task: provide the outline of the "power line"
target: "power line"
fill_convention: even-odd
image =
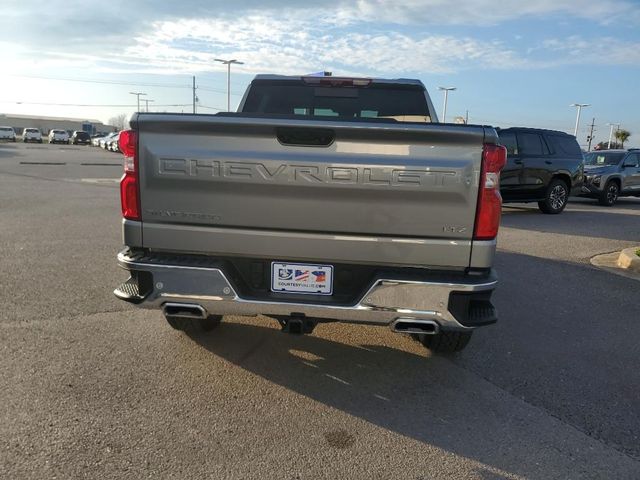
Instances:
[[[206,106],[201,104],[199,104],[199,107],[202,108],[214,110],[221,111],[225,110],[222,108]]]
[[[200,85],[197,88],[205,91],[209,91],[217,93],[226,94],[227,92],[223,90],[210,87],[204,87]],[[242,97],[244,94],[237,93],[231,92],[231,95],[234,96]]]
[[[113,80],[83,79],[73,78],[55,77],[19,74],[4,74],[7,76],[47,80],[76,82],[85,83],[108,84],[113,85],[136,86],[156,87],[163,88],[191,88],[191,86],[187,84],[168,84],[145,82],[130,82]]]
[[[33,105],[56,106],[81,107],[100,107],[123,108],[132,108],[138,106],[135,104],[83,104],[61,103],[33,102],[0,102],[1,103],[9,103],[23,105]],[[191,106],[191,104],[159,104],[155,107],[180,107]]]
[[[132,82],[117,80],[106,80],[92,79],[70,78],[33,75],[18,74],[3,74],[6,76],[43,80],[64,81],[69,82],[113,85],[132,86],[147,87],[166,88],[193,89],[192,85],[186,84],[167,84],[151,82]],[[198,89],[206,91],[224,94],[228,93],[225,90],[204,85],[198,85]],[[239,97],[243,97],[243,93],[236,93],[232,92],[231,95]],[[246,83],[241,87],[246,89]]]
[[[115,85],[132,86],[158,87],[161,88],[178,88],[191,89],[193,85],[185,84],[168,84],[152,82],[131,82],[120,80],[111,80],[89,79],[76,78],[56,77],[35,75],[17,74],[3,74],[7,76],[46,80],[63,81],[83,83],[89,83]],[[203,90],[226,94],[225,90],[205,85],[198,85],[198,88]],[[246,84],[237,83],[236,85],[246,89]],[[231,95],[241,96],[244,94],[235,93]]]

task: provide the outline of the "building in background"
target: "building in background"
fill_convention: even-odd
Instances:
[[[13,127],[17,134],[21,135],[24,128],[36,128],[40,130],[43,135],[47,135],[51,129],[59,129],[68,131],[70,133],[77,130],[84,131],[92,135],[98,133],[108,133],[116,131],[116,127],[110,125],[106,125],[97,120],[78,119],[74,118],[56,117],[26,115],[10,114],[4,114],[0,113],[0,125]]]

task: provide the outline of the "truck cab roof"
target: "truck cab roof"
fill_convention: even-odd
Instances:
[[[327,82],[345,80],[355,80],[366,81],[375,84],[386,84],[416,86],[423,88],[425,87],[421,80],[401,78],[397,79],[388,79],[365,77],[349,77],[327,76],[315,76],[311,75],[293,76],[269,74],[259,74],[254,77],[253,81],[274,81],[283,82],[287,81],[296,82],[307,80],[317,79],[319,82],[323,80]]]

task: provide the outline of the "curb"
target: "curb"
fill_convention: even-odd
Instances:
[[[636,272],[640,273],[640,257],[636,253],[639,247],[632,247],[634,248],[623,249],[620,253],[616,263],[618,267],[630,270]]]

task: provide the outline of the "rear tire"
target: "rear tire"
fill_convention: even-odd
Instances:
[[[619,187],[616,181],[610,179],[606,184],[598,200],[601,205],[610,207],[614,205],[618,199],[619,193]]]
[[[545,200],[538,202],[539,209],[546,214],[558,214],[562,212],[568,203],[569,193],[568,185],[563,181],[559,179],[553,179],[550,183],[545,194]]]
[[[451,331],[441,330],[437,335],[416,334],[412,334],[413,338],[424,345],[426,348],[435,353],[442,354],[449,354],[461,351],[466,347],[470,340],[473,332],[471,331]]]
[[[177,330],[183,331],[188,334],[202,334],[211,331],[220,325],[222,319],[222,315],[211,315],[204,319],[197,319],[169,316],[165,316],[165,318],[171,327]]]

